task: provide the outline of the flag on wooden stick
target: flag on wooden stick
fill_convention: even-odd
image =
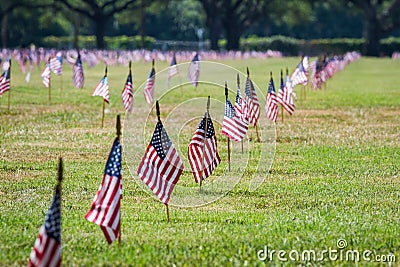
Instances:
[[[207,111],[203,117],[198,127],[193,136],[189,145],[188,157],[195,180],[198,183],[211,175],[214,170],[220,163],[220,158],[218,154],[217,147],[217,140],[215,134],[214,127],[212,122],[211,117]]]
[[[280,103],[283,108],[291,115],[293,114],[294,110],[294,103],[291,96],[291,93],[289,92],[290,88],[287,87],[285,82],[284,82],[282,69],[281,71],[280,84],[280,86],[278,90],[278,94],[276,98],[277,102]],[[286,84],[289,86],[290,86],[290,84]]]
[[[249,74],[249,70],[247,68],[247,76],[245,90],[245,100],[247,108],[249,123],[253,125],[254,128],[257,124],[260,114],[260,106],[258,98],[252,81],[250,78]]]
[[[115,139],[104,170],[104,174],[102,182],[94,199],[90,211],[85,215],[85,219],[99,225],[105,236],[109,245],[120,236],[120,201],[122,197],[122,148],[118,137]]]
[[[50,68],[53,72],[53,73],[57,75],[61,75],[62,73],[62,57],[61,52],[58,52],[56,56],[50,59]]]
[[[198,56],[198,53],[196,53],[190,64],[188,74],[188,78],[194,87],[197,87],[198,85],[199,76],[200,72],[200,64]]]
[[[131,62],[129,62],[129,73],[124,87],[122,91],[122,96],[121,94],[123,104],[126,111],[130,112],[132,110],[133,102],[133,94],[132,77],[131,66]]]
[[[107,77],[107,66],[105,69],[105,74],[95,88],[93,94],[92,92],[92,96],[101,96],[105,102],[109,103],[109,87]]]
[[[152,190],[159,200],[165,204],[168,204],[172,192],[181,175],[184,168],[183,164],[165,129],[159,118],[159,111],[158,100],[156,104],[158,119],[152,138],[148,146],[137,171],[137,173],[142,181],[147,185],[150,190]]]
[[[45,220],[39,231],[39,235],[35,242],[33,249],[30,255],[29,266],[33,267],[52,266],[61,266],[61,192],[62,168],[62,160],[60,157],[59,170],[59,179],[51,205],[46,215]]]
[[[3,73],[0,77],[0,96],[5,92],[10,90],[10,76],[11,64],[9,64],[8,67]]]
[[[154,58],[152,61],[152,67],[148,78],[145,85],[144,91],[144,95],[147,103],[151,105],[152,104],[154,100],[155,82],[156,74],[154,66]]]
[[[179,74],[178,67],[177,65],[175,53],[174,52],[173,57],[171,61],[168,73],[168,78],[167,81],[168,79],[168,83],[170,79],[174,76]]]
[[[308,81],[308,71],[309,65],[308,58],[307,56],[303,56],[300,62],[295,69],[291,75],[290,79],[293,87],[298,84],[307,85]]]
[[[80,54],[78,51],[78,56],[75,63],[73,67],[73,83],[76,89],[77,88],[82,88],[84,84],[84,75],[82,63]]]
[[[42,72],[41,74],[42,80],[43,83],[46,88],[49,88],[50,84],[51,72],[50,68],[50,64],[48,63],[47,63],[45,68]]]
[[[274,82],[272,76],[272,72],[271,75],[269,83],[265,108],[267,118],[274,122],[278,121],[277,120],[278,114],[278,105],[276,97],[276,93],[274,85]]]

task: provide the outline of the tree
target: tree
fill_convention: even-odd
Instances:
[[[219,46],[218,42],[222,31],[222,24],[220,16],[220,12],[222,3],[222,1],[207,0],[202,0],[200,1],[206,14],[206,19],[205,23],[207,27],[209,32],[210,44],[210,48],[213,50],[219,50]]]
[[[78,1],[70,0],[56,0],[56,2],[59,2],[65,5],[69,9],[82,15],[94,22],[95,26],[96,46],[101,49],[105,47],[104,37],[105,35],[106,25],[115,14],[134,8],[137,8],[138,0],[84,0]]]
[[[364,53],[369,56],[380,56],[380,41],[383,37],[391,32],[396,29],[400,27],[400,0],[350,0],[350,2],[363,11],[364,15],[364,31],[363,35],[366,40],[365,49]]]

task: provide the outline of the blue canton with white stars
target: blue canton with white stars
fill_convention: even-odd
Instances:
[[[166,156],[166,154],[170,148],[172,144],[161,122],[159,121],[156,126],[151,142],[152,147],[153,146],[160,158],[164,159]]]
[[[121,177],[122,167],[122,150],[121,145],[118,138],[116,138],[113,144],[113,146],[109,156],[108,159],[105,169],[105,174],[111,176],[117,177]]]
[[[268,89],[268,93],[275,92],[276,92],[275,89],[274,82],[272,78],[269,83]]]
[[[208,117],[208,123],[207,129],[206,138],[212,138],[215,134],[214,128],[213,125],[210,114]],[[199,125],[198,129],[202,129],[204,132],[205,124],[206,117],[207,111],[204,115],[202,120]]]
[[[235,111],[233,106],[229,99],[227,97],[226,102],[225,109],[225,113],[224,115],[229,118],[231,118],[235,117]]]
[[[52,237],[53,238],[59,243],[61,243],[61,209],[60,190],[58,186],[57,185],[56,190],[51,206],[48,211],[45,218],[44,226],[48,236]]]

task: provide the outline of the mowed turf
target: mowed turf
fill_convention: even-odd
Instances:
[[[39,69],[35,69],[29,84],[15,62],[12,69],[11,113],[7,111],[7,92],[0,99],[0,266],[26,266],[30,253],[51,201],[57,177],[57,163],[59,155],[63,157],[65,166],[62,196],[62,261],[65,266],[259,266],[274,264],[305,265],[309,262],[300,258],[292,261],[286,253],[287,262],[280,261],[276,254],[262,262],[257,257],[257,252],[267,246],[269,250],[299,251],[315,250],[321,260],[310,262],[316,265],[354,265],[344,257],[334,260],[321,256],[324,250],[337,249],[337,241],[344,238],[348,244],[343,251],[359,250],[361,265],[371,264],[362,258],[363,251],[370,250],[370,260],[378,260],[377,256],[394,255],[398,266],[400,259],[400,91],[398,84],[400,60],[362,58],[335,75],[322,90],[301,92],[301,87],[296,87],[298,98],[294,115],[290,117],[286,113],[283,121],[276,124],[276,149],[275,158],[263,184],[254,193],[248,190],[250,178],[257,163],[250,162],[242,180],[226,196],[211,204],[194,208],[170,207],[171,222],[167,224],[164,205],[142,190],[129,171],[130,162],[123,162],[122,243],[108,245],[99,227],[86,221],[84,217],[101,182],[105,163],[115,135],[115,114],[124,114],[120,96],[128,70],[123,66],[109,66],[108,73],[111,99],[106,111],[105,126],[101,128],[101,97],[91,97],[94,88],[104,73],[104,66],[99,65],[92,69],[85,68],[85,89],[72,88],[72,69],[65,63],[63,78],[53,76],[51,102],[48,102],[48,91],[42,86]],[[222,62],[243,72],[249,67],[254,81],[265,94],[270,71],[273,71],[277,89],[280,68],[295,67],[300,58],[252,59],[239,61],[227,60]],[[144,82],[150,70],[150,63],[134,63],[133,68],[134,91]],[[226,150],[221,133],[217,131],[222,159],[226,161]],[[157,71],[167,67],[169,62],[156,62]],[[196,96],[207,96],[199,88],[197,93],[187,92]],[[180,102],[183,98],[177,93],[173,102]],[[181,71],[182,79],[186,81],[186,69]],[[221,80],[236,80],[233,76]],[[140,158],[145,151],[137,151]],[[261,116],[265,116],[263,106]]]

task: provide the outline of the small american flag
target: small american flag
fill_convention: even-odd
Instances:
[[[200,64],[197,52],[196,54],[192,60],[190,66],[189,65],[188,78],[191,83],[192,83],[194,87],[196,87],[198,86],[198,82],[200,71]]]
[[[225,111],[224,114],[224,118],[222,128],[222,133],[230,139],[235,140],[233,141],[239,142],[243,139],[246,134],[248,128],[248,124],[241,120],[241,118],[237,117],[235,111],[235,110],[228,97],[226,99]]]
[[[307,85],[308,81],[308,67],[309,69],[308,57],[306,56],[304,57],[303,57],[298,65],[291,75],[291,78],[292,86],[299,84]]]
[[[39,235],[35,242],[33,249],[30,255],[29,266],[61,266],[61,205],[60,190],[60,186],[56,186],[55,192],[52,203],[46,215],[44,223],[41,227],[39,231]]]
[[[274,81],[273,81],[272,77],[271,77],[268,88],[268,90],[265,108],[267,118],[274,122],[278,121],[277,120],[278,114],[278,105],[276,97],[276,93],[274,85]]]
[[[189,145],[188,153],[188,157],[195,180],[197,183],[200,182],[200,178],[203,180],[212,174],[214,170],[220,162],[220,158],[218,154],[217,147],[217,142],[213,125],[210,114],[208,115],[207,126],[207,130],[205,134],[205,129],[207,112],[206,112],[197,129]]]
[[[150,143],[148,146],[137,171],[137,173],[142,181],[152,190],[159,200],[165,204],[168,204],[172,192],[184,168],[181,160],[161,122],[158,121]]]
[[[94,90],[94,91],[92,94],[92,96],[101,96],[105,102],[109,103],[109,87],[108,82],[106,74],[100,81]]]
[[[57,75],[61,75],[62,73],[62,57],[61,55],[57,55],[57,56],[50,59],[50,68],[53,72],[53,73]]]
[[[168,75],[168,80],[169,82],[170,78],[174,76],[179,74],[179,73],[176,60],[175,54],[174,54],[169,68]]]
[[[78,56],[76,61],[73,67],[73,81],[75,88],[82,88],[84,84],[84,75],[82,63],[80,54],[78,52]]]
[[[276,97],[277,102],[281,104],[284,109],[291,115],[293,114],[294,110],[294,104],[291,95],[290,91],[289,93],[290,88],[287,87],[284,81],[282,76],[281,75],[280,86],[278,92],[277,99]]]
[[[85,219],[99,225],[105,236],[109,245],[120,236],[120,201],[122,197],[122,148],[118,137],[114,141],[114,142],[105,167],[103,179],[95,197],[94,197],[90,211],[85,215]]]
[[[154,100],[155,82],[155,77],[156,73],[154,67],[154,65],[151,70],[144,89],[144,94],[146,101],[148,104],[152,104]]]
[[[41,74],[43,84],[47,89],[50,85],[50,77],[51,75],[50,64],[48,63],[45,68]]]
[[[10,64],[8,68],[0,77],[0,96],[5,92],[10,90],[10,68],[11,70]]]
[[[126,111],[130,111],[132,110],[133,102],[133,96],[132,77],[131,70],[130,70],[124,87],[121,95],[123,104]]]
[[[241,93],[240,88],[238,85],[237,91],[234,108],[235,110],[236,116],[242,120],[242,121],[248,125],[248,115],[247,106],[245,102],[244,103]]]
[[[245,93],[245,100],[247,108],[247,112],[250,125],[251,124],[255,127],[258,121],[260,114],[260,106],[258,98],[253,84],[250,78],[248,76],[246,80]]]

